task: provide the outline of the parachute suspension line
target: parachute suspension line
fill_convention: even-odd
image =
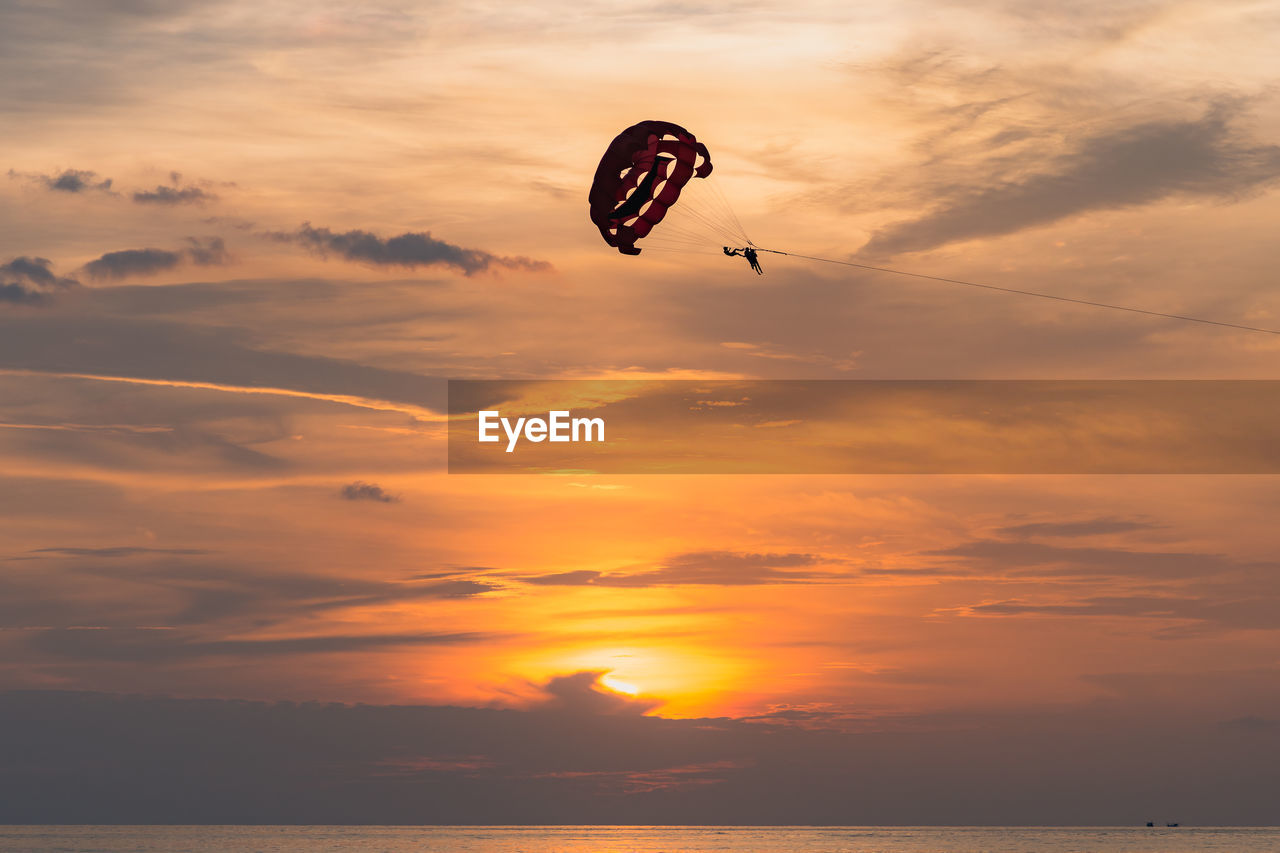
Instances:
[[[1274,335],[1280,335],[1280,330],[1245,325],[1185,315],[1181,315],[1039,292],[1005,287],[852,262],[793,253],[756,246],[757,251],[875,271],[1000,292],[1046,299],[1132,313]]]
[[[750,246],[751,242],[727,197],[716,182],[708,180],[707,187],[709,193],[721,216],[727,222],[732,222],[732,231],[746,244]]]
[[[656,245],[657,243],[668,244],[685,245],[695,247],[704,247],[708,244],[705,241],[688,238],[682,238],[670,235],[665,237],[656,239],[652,241],[647,241],[647,245]]]
[[[710,248],[706,245],[678,248],[674,246],[658,245],[649,245],[642,250],[645,251],[690,254],[719,254],[719,252]]]
[[[646,239],[644,245],[650,247],[655,247],[661,245],[698,248],[710,248],[719,241],[708,239],[706,234],[668,225],[664,222]]]
[[[672,239],[703,244],[708,244],[707,236],[699,230],[669,222],[664,220],[652,234],[658,239]]]
[[[684,211],[691,218],[690,227],[681,227],[665,221],[657,225],[641,246],[672,242],[708,247],[719,248],[726,240],[733,242],[733,236],[708,220],[694,216],[691,211]]]
[[[692,180],[683,186],[678,202],[668,208],[666,215],[640,243],[640,248],[667,245],[684,247],[699,246],[713,249],[717,255],[724,245],[739,246],[748,245],[748,240],[736,215],[713,176]]]
[[[737,237],[730,228],[718,221],[708,212],[701,210],[695,205],[690,205],[685,208],[685,212],[708,228],[722,237],[731,241],[737,240]]]
[[[743,245],[747,245],[751,242],[734,209],[721,189],[717,185],[713,184],[711,188],[715,197],[716,198],[723,213],[733,225],[732,229]]]
[[[670,240],[649,241],[646,248],[666,248],[686,250],[710,250],[710,246],[704,241]]]

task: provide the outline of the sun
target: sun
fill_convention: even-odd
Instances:
[[[660,703],[663,717],[720,716],[736,692],[741,690],[750,668],[744,661],[724,655],[708,655],[704,649],[668,643],[659,645],[647,637],[649,645],[614,644],[586,646],[574,643],[548,649],[531,649],[524,656],[504,659],[503,668],[522,683],[535,684],[569,674],[588,672],[595,674],[595,690],[628,700],[640,699]],[[605,623],[600,629],[609,630]]]
[[[606,673],[597,680],[603,686],[613,692],[633,697],[638,695],[640,691],[638,687],[634,685],[616,678],[612,674]]]

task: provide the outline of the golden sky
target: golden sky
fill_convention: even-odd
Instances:
[[[444,473],[443,381],[452,378],[1258,378],[1276,377],[1278,339],[768,256],[763,277],[716,253],[617,255],[587,219],[586,193],[600,153],[619,130],[644,118],[680,122],[711,149],[716,183],[760,246],[1271,328],[1280,327],[1274,243],[1280,212],[1278,8],[1272,2],[544,3],[135,2],[0,5],[0,436],[0,686],[279,700],[537,707],[554,677],[594,671],[650,715],[802,718],[879,731],[981,714],[1026,715],[1104,707],[1216,722],[1275,718],[1280,592],[1274,523],[1280,492],[1276,477],[898,476],[463,476]],[[427,252],[404,264],[385,241],[417,234]]]

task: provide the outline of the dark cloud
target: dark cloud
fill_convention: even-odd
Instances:
[[[211,237],[202,239],[190,237],[186,241],[190,244],[184,251],[186,258],[192,263],[198,266],[213,266],[226,264],[230,259],[225,247],[223,239],[219,237]]]
[[[1003,535],[1021,537],[1025,536],[1084,537],[1150,529],[1154,529],[1157,525],[1135,521],[1113,518],[1098,518],[1073,522],[1045,522],[1027,523],[999,528],[997,532]]]
[[[492,640],[495,635],[479,633],[338,635],[327,635],[277,639],[201,640],[176,631],[155,629],[102,629],[52,628],[33,632],[27,644],[33,651],[84,661],[101,661],[143,663],[182,661],[211,657],[251,659],[269,656],[355,652],[387,647],[452,645]]]
[[[84,268],[92,279],[121,279],[133,277],[154,275],[176,267],[182,261],[182,254],[178,252],[152,248],[112,251],[86,264]]]
[[[150,427],[123,424],[101,427],[91,424],[49,422],[42,419],[11,438],[11,452],[32,455],[51,463],[58,459],[65,463],[90,465],[100,470],[131,471],[137,473],[162,470],[204,474],[211,470],[238,470],[247,474],[280,473],[292,466],[283,455],[257,446],[273,437],[282,436],[282,424],[268,422],[239,426],[229,436],[225,427],[198,424],[198,417],[180,415],[179,419],[187,423]],[[74,395],[70,385],[58,390]]]
[[[137,191],[132,194],[132,199],[135,203],[167,205],[171,206],[189,204],[195,204],[200,205],[208,202],[217,200],[218,196],[197,186],[176,187],[164,185],[157,185],[154,190],[146,191]]]
[[[497,567],[487,566],[474,566],[462,565],[454,567],[452,570],[419,574],[414,576],[416,579],[431,579],[447,577],[454,577],[463,574],[486,573],[498,573],[502,570]]]
[[[414,587],[402,588],[398,595],[391,595],[390,597],[403,599],[412,598],[466,598],[494,591],[498,587],[479,581],[460,579],[455,579]]]
[[[304,572],[272,571],[258,564],[241,564],[196,548],[154,549],[130,547],[86,548],[42,548],[3,561],[13,568],[0,574],[0,629],[71,628],[79,625],[123,630],[143,625],[182,629],[172,636],[196,649],[212,648],[229,637],[239,639],[246,630],[259,631],[272,626],[287,626],[337,611],[442,600],[459,601],[493,592],[496,586],[476,579],[448,578],[425,581]],[[131,640],[145,645],[163,640],[144,635]],[[59,645],[62,654],[73,654],[74,645]],[[235,654],[236,646],[217,646],[228,654]],[[50,647],[32,647],[32,651],[58,651]],[[255,654],[256,647],[246,647],[246,654]],[[288,653],[291,647],[281,646],[280,653]]]
[[[52,262],[44,258],[20,256],[0,266],[0,276],[13,277],[39,287],[67,287],[74,286],[78,283],[73,279],[56,277],[50,269]]]
[[[1061,546],[1021,541],[976,540],[948,548],[922,552],[927,555],[957,558],[966,564],[971,571],[1010,575],[1077,577],[1132,576],[1166,580],[1205,577],[1247,567],[1220,554],[1191,552],[1157,551]]]
[[[1040,603],[1012,600],[985,603],[967,608],[971,614],[983,616],[1033,616],[1111,618],[1138,618],[1176,620],[1191,620],[1216,629],[1237,630],[1280,630],[1280,600],[1270,595],[1260,595],[1245,599],[1212,599],[1201,597],[1148,596],[1098,596],[1061,603]],[[1191,632],[1172,632],[1168,636],[1189,636]]]
[[[1008,234],[1089,211],[1147,204],[1177,195],[1230,199],[1255,191],[1280,179],[1280,145],[1255,143],[1243,129],[1242,103],[1221,100],[1196,119],[1151,121],[1106,131],[1083,140],[1072,153],[1054,158],[1038,170],[1026,162],[1010,177],[992,176],[984,187],[933,187],[932,192],[945,198],[931,211],[915,219],[893,224],[874,235],[861,253],[876,256],[930,249],[954,241]]]
[[[0,303],[25,304],[31,305],[42,304],[45,300],[45,295],[37,291],[30,290],[15,282],[0,282]]]
[[[493,591],[496,587],[485,582],[462,579],[450,579],[427,583],[372,580],[305,574],[268,578],[240,569],[225,568],[202,570],[185,567],[180,571],[162,568],[150,574],[148,580],[159,585],[185,592],[190,596],[188,605],[176,620],[190,622],[220,619],[227,615],[253,614],[260,619],[281,620],[292,614],[440,599],[463,599]],[[218,603],[217,611],[209,611],[201,605],[207,598]]]
[[[237,230],[244,231],[252,230],[255,226],[255,222],[240,217],[230,216],[209,216],[201,220],[204,224],[229,227]]]
[[[300,244],[322,255],[334,253],[348,260],[386,266],[416,267],[438,265],[455,268],[468,276],[497,267],[538,272],[553,269],[548,262],[521,257],[501,257],[482,250],[463,248],[434,238],[427,232],[408,232],[389,239],[358,229],[336,234],[327,228],[315,228],[305,222],[295,233],[274,232],[268,235],[275,240]]]
[[[342,486],[340,493],[341,498],[352,501],[359,501],[363,500],[387,503],[399,502],[399,496],[389,494],[376,484],[358,481]]]
[[[0,311],[0,361],[6,368],[47,372],[78,372],[99,375],[251,387],[288,389],[325,398],[333,396],[372,401],[370,405],[439,411],[445,407],[445,382],[410,371],[372,367],[348,360],[264,349],[258,339],[235,327],[208,327],[147,317],[143,310],[125,311],[108,297],[116,290],[124,290],[123,306],[152,304],[149,291],[160,291],[159,295],[185,292],[183,288],[128,287],[97,290],[97,310],[84,314],[42,312],[36,316],[9,316]],[[149,300],[133,298],[142,292]]]
[[[576,571],[562,572],[524,578],[525,582],[536,585],[545,586],[566,586],[593,585],[606,576],[603,572],[592,570],[578,570]]]
[[[19,173],[10,168],[9,177],[24,177],[34,181],[53,191],[72,193],[79,193],[96,190],[111,193],[112,179],[108,178],[100,180],[95,172],[87,170],[68,169],[55,174]]]
[[[670,792],[705,785],[723,784],[728,773],[750,765],[732,761],[721,761],[702,764],[690,764],[646,770],[617,770],[553,771],[537,774],[537,778],[561,780],[590,785],[600,792],[610,792],[620,795],[634,795],[652,792]]]
[[[1271,718],[1265,718],[1254,715],[1249,715],[1222,721],[1218,724],[1225,728],[1248,732],[1271,733],[1280,732],[1280,720]]]
[[[97,191],[118,195],[113,189],[113,178],[101,178],[92,170],[68,169],[51,174],[19,172],[11,168],[8,173],[9,177],[29,180],[52,191],[76,194]],[[171,206],[194,204],[199,205],[218,200],[218,195],[205,188],[210,182],[202,181],[203,186],[195,184],[181,185],[182,177],[179,172],[170,172],[170,184],[158,185],[152,190],[133,191],[130,196],[135,203]]]
[[[75,279],[57,276],[51,271],[52,262],[45,258],[38,257],[18,256],[0,266],[0,303],[7,302],[19,304],[40,304],[45,302],[50,293],[58,290],[76,287],[78,283]]]
[[[186,556],[205,555],[211,552],[201,549],[170,549],[126,546],[110,547],[87,548],[83,547],[50,547],[34,549],[29,553],[38,554],[52,554],[60,556],[111,558],[134,556],[143,554],[176,555]]]
[[[582,570],[521,578],[527,583],[548,586],[582,586],[639,587],[685,585],[737,586],[788,583],[814,583],[829,579],[830,575],[820,572],[796,570],[830,561],[804,553],[763,554],[722,551],[682,553],[669,558],[656,568],[637,571],[601,572],[592,570]]]
[[[540,687],[546,695],[544,707],[551,709],[590,714],[643,714],[661,705],[661,701],[631,697],[611,691],[601,685],[600,678],[608,673],[604,671],[582,671],[555,677]]]
[[[1274,821],[1274,752],[1259,748],[1258,729],[1214,724],[1249,711],[1219,713],[1209,721],[1174,719],[1160,713],[1110,717],[1086,707],[1066,713],[942,716],[903,726],[842,731],[726,718],[670,719],[632,713],[591,713],[578,706],[515,709],[166,698],[57,691],[0,691],[0,822],[11,824],[359,824],[866,825],[871,824],[1128,825],[1178,804],[1200,824],[1265,825]],[[591,686],[580,674],[557,682],[571,693]],[[218,839],[223,829],[206,825],[200,837]]]
[[[216,237],[206,239],[188,238],[189,247],[174,251],[152,248],[124,250],[107,253],[85,265],[84,269],[92,278],[102,280],[115,280],[154,275],[176,268],[185,261],[201,266],[220,265],[227,263],[229,258],[223,239]]]

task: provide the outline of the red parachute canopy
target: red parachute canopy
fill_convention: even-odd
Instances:
[[[645,237],[677,201],[683,188],[693,176],[705,178],[712,172],[712,165],[707,148],[685,129],[671,122],[650,120],[640,122],[624,130],[610,143],[597,168],[589,196],[591,220],[597,225],[604,240],[624,254],[637,255],[642,251],[634,246],[636,240]]]

